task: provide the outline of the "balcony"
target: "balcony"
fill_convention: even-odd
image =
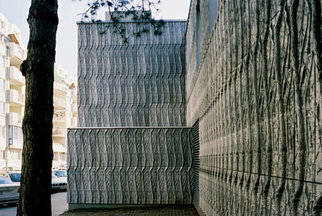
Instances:
[[[11,66],[9,70],[9,73],[10,83],[16,85],[20,86],[24,85],[25,81],[25,79],[20,70],[19,70],[15,67]]]
[[[63,83],[54,82],[54,92],[56,93],[65,94],[67,93],[67,89],[66,85],[62,84]]]
[[[10,51],[9,55],[10,59],[10,65],[16,66],[19,67],[24,59],[25,59],[25,55],[26,55],[25,51],[22,47],[17,44],[12,42],[12,43],[9,44]]]
[[[53,134],[53,137],[65,137],[66,135],[66,130],[65,129],[55,128],[53,130],[52,136]]]
[[[67,152],[65,147],[62,147],[64,146],[60,143],[53,143],[53,151],[56,152]]]
[[[22,124],[22,116],[19,115],[19,114],[12,112],[10,113],[8,113],[7,116],[7,120],[9,124],[10,125],[21,126]]]
[[[66,105],[66,101],[65,98],[55,97],[54,98],[54,108],[57,109],[65,109]]]
[[[10,104],[10,106],[16,106],[20,107],[24,105],[24,96],[17,91],[18,90],[11,89],[9,90],[7,90],[7,100]]]
[[[53,123],[65,123],[66,120],[65,113],[54,113],[53,118]]]

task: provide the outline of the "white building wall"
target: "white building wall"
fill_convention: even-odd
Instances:
[[[23,141],[22,136],[22,122],[24,111],[25,85],[25,80],[20,71],[20,66],[26,55],[26,50],[21,42],[21,33],[17,26],[10,24],[4,15],[0,13],[0,170],[7,166],[16,169],[20,169],[21,165]],[[73,105],[77,107],[77,103],[76,94],[71,93],[77,91],[72,78],[60,65],[56,64],[55,65],[54,109],[55,111],[53,122],[53,146],[54,154],[53,167],[66,167],[66,142],[67,128],[77,126],[73,122],[73,115],[76,120],[77,113],[72,109]]]

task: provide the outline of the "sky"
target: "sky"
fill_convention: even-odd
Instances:
[[[59,22],[56,41],[56,63],[60,64],[62,67],[76,79],[77,69],[77,26],[76,22],[81,20],[80,14],[87,10],[87,3],[92,0],[58,0],[58,10]],[[5,15],[9,22],[15,24],[21,31],[22,41],[26,48],[29,37],[29,28],[27,22],[28,11],[30,6],[31,0],[0,0],[0,12]],[[156,18],[171,19],[187,19],[190,0],[161,0],[161,4],[158,6],[160,11],[152,15]],[[103,20],[102,14],[105,14],[102,8],[97,18]]]

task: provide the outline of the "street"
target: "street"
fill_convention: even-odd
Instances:
[[[61,192],[59,193],[55,193],[51,195],[52,203],[52,216],[57,216],[61,214],[66,211],[67,211],[68,207],[66,202],[67,192]],[[3,216],[16,216],[16,214],[17,206],[12,207],[0,206],[0,215]]]

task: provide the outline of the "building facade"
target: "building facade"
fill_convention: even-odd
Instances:
[[[185,127],[185,68],[184,41],[185,21],[165,21],[164,34],[156,37],[153,33],[153,27],[148,23],[141,23],[133,21],[127,21],[123,24],[129,34],[127,44],[123,43],[123,39],[119,35],[114,33],[111,22],[98,23],[78,23],[79,35],[79,69],[78,73],[79,95],[78,113],[79,121],[78,128],[70,129],[68,133],[68,181],[69,186],[68,193],[69,208],[90,207],[106,205],[141,205],[164,204],[190,204],[192,200],[192,183],[193,174],[192,163],[193,159],[190,132],[191,128]],[[139,38],[130,33],[142,27],[149,28],[150,33],[145,33]],[[105,34],[100,33],[106,29]]]
[[[0,169],[8,168],[9,169],[20,169],[21,165],[23,141],[22,126],[22,121],[24,113],[25,85],[25,79],[20,70],[20,66],[22,62],[26,57],[26,50],[21,42],[21,33],[19,29],[8,21],[4,15],[0,13]],[[54,106],[53,129],[53,148],[54,154],[53,167],[58,168],[66,167],[67,151],[66,145],[67,141],[66,135],[68,127],[76,127],[77,123],[77,92],[75,83],[69,74],[59,65],[55,63],[55,69],[54,74],[55,78],[54,85]]]
[[[188,184],[191,199],[184,199],[184,204],[194,204],[201,215],[321,215],[322,210],[321,79],[321,5],[315,1],[261,1],[257,0],[239,1],[192,0],[186,28],[183,35],[180,27],[166,28],[161,37],[153,36],[131,39],[129,45],[122,44],[119,36],[110,31],[105,31],[105,23],[79,23],[80,72],[79,77],[79,120],[82,127],[69,131],[69,192],[68,201],[70,205],[87,204],[93,205],[134,204],[170,204],[181,198],[182,190],[175,190]],[[168,102],[178,100],[184,103],[185,121],[177,121],[181,115],[170,109]],[[178,123],[189,131],[183,132],[173,131],[163,132],[154,125],[171,125],[172,121]],[[177,50],[169,51],[169,41],[176,41],[177,36],[184,45],[179,60]],[[180,76],[184,77],[184,89],[181,82],[176,83],[176,74],[158,72],[171,70],[183,67]],[[194,174],[182,175],[175,170],[182,167],[188,168]],[[137,174],[135,167],[143,162],[137,158],[144,160],[143,172]],[[164,173],[153,172],[154,165],[161,171],[160,167],[167,167]],[[127,32],[138,28],[125,24]],[[145,191],[140,190],[142,184],[147,186]],[[138,41],[139,49],[132,44]],[[159,161],[164,162],[165,166],[159,166]],[[162,197],[170,198],[164,203]],[[154,104],[160,98],[161,104]],[[190,163],[182,165],[182,160]],[[161,109],[153,111],[160,105]],[[152,128],[145,127],[153,124]],[[149,131],[154,128],[157,132]]]
[[[77,127],[77,89],[75,84],[72,78],[59,64],[55,64],[54,69],[54,96],[53,100],[54,104],[53,127],[53,135],[52,133],[53,141],[53,150],[54,154],[53,161],[53,168],[66,168],[67,154],[67,128]]]
[[[25,81],[20,70],[20,65],[26,56],[26,51],[21,41],[21,34],[19,29],[14,25],[9,23],[4,15],[0,13],[0,90],[0,131],[1,129],[0,138],[1,141],[0,146],[0,167],[11,167],[17,169],[21,167],[22,147],[23,140],[21,127],[24,110]]]
[[[195,203],[204,215],[321,215],[322,189],[321,100],[321,53],[316,45],[321,43],[321,39],[314,32],[321,32],[321,23],[315,22],[322,14],[317,15],[321,10],[321,3],[299,1],[298,6],[291,1],[260,1],[256,0],[242,1],[192,0],[186,34],[186,76],[187,122],[188,126],[199,125],[200,164],[198,181],[195,190]]]

